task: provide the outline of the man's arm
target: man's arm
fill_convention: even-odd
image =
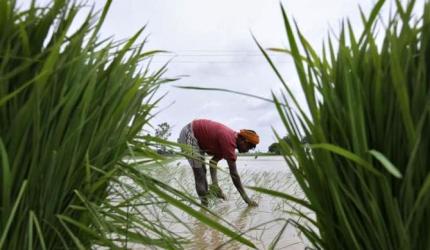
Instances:
[[[217,171],[217,165],[220,159],[214,157],[210,160],[209,164],[210,168],[210,173],[212,181],[212,184],[218,186]]]
[[[209,165],[212,182],[212,184],[209,189],[210,189],[210,192],[212,192],[217,196],[215,197],[221,198],[225,200],[226,198],[221,189],[219,186],[217,176],[217,165],[220,159],[215,157],[214,157],[210,160]]]
[[[243,199],[249,206],[257,206],[258,204],[254,201],[251,200],[247,195],[242,185],[239,174],[238,174],[236,165],[235,161],[228,161],[229,171],[230,169],[230,175],[232,179],[233,183]]]

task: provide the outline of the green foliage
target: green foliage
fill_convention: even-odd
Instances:
[[[285,87],[286,93],[282,101],[274,97],[278,111],[292,142],[293,154],[288,156],[288,145],[280,139],[281,149],[306,198],[299,201],[297,197],[284,196],[284,198],[308,207],[299,213],[308,223],[295,222],[315,247],[325,249],[430,249],[430,240],[427,236],[430,223],[430,156],[429,152],[430,134],[427,129],[430,125],[430,2],[425,3],[421,17],[415,20],[412,12],[416,1],[409,1],[405,6],[395,0],[395,12],[385,24],[381,43],[377,38],[377,17],[385,1],[378,1],[368,17],[362,13],[364,31],[357,37],[348,21],[344,22],[337,43],[337,49],[330,38],[320,55],[315,52],[297,28],[293,28],[283,8],[284,21],[290,47],[286,50],[276,49],[290,54],[293,58],[308,107],[308,112],[298,102],[265,51],[261,49]],[[311,148],[303,147],[299,140],[305,135]],[[315,213],[315,217],[306,215],[307,208]],[[280,104],[289,102],[292,109]]]
[[[155,130],[155,136],[162,140],[167,141],[168,139],[171,135],[171,129],[172,131],[171,125],[166,122],[162,122],[164,123],[159,124]],[[166,143],[159,143],[161,144],[157,145],[157,152],[161,154],[165,154],[169,153],[165,144]]]
[[[279,143],[277,142],[275,142],[271,144],[268,148],[268,152],[275,153],[273,154],[280,155],[281,152],[280,151]]]
[[[156,129],[155,133],[155,137],[156,136],[160,138],[166,140],[171,136],[171,126],[166,122],[162,122],[164,123],[159,124]]]
[[[110,249],[125,248],[129,242],[171,249],[181,248],[186,241],[162,224],[145,217],[141,210],[146,206],[161,204],[163,199],[238,241],[253,247],[252,243],[237,233],[213,220],[206,218],[203,213],[191,208],[190,204],[196,204],[192,198],[142,173],[138,169],[152,164],[163,159],[150,148],[160,141],[156,138],[137,134],[152,118],[151,111],[159,100],[154,100],[154,95],[160,84],[169,80],[161,78],[167,67],[154,71],[144,66],[144,62],[160,51],[143,51],[143,43],[137,42],[143,30],[138,31],[135,36],[123,42],[99,39],[99,31],[112,1],[108,1],[100,16],[90,12],[77,29],[71,27],[82,6],[71,1],[55,0],[47,7],[36,6],[33,0],[28,10],[19,10],[13,0],[0,1],[0,222],[0,249],[89,249],[95,246],[104,246]],[[133,156],[140,156],[138,162]]]
[[[269,152],[279,155],[281,154],[281,147],[279,142],[274,142],[269,146],[268,151]],[[286,136],[281,139],[290,147],[291,147],[291,138],[290,140],[289,136]]]
[[[165,68],[150,74],[148,69],[140,69],[138,65],[157,51],[143,52],[143,43],[137,43],[142,30],[129,40],[119,43],[108,40],[99,42],[98,33],[110,4],[109,0],[100,17],[90,13],[75,31],[70,30],[81,6],[66,1],[56,0],[45,8],[37,7],[33,1],[28,10],[18,10],[15,1],[0,1],[0,153],[1,162],[0,223],[0,249],[55,249],[74,248],[87,249],[95,244],[113,248],[120,246],[126,235],[131,236],[136,227],[142,228],[140,219],[126,219],[129,215],[121,208],[108,203],[108,197],[118,195],[128,188],[119,181],[119,176],[126,175],[127,169],[118,164],[129,149],[134,147],[133,138],[143,125],[148,123],[150,112],[156,102],[150,99],[163,79],[160,78]],[[159,229],[145,225],[151,236],[141,234],[135,237],[134,241],[171,248],[177,243],[173,237]]]

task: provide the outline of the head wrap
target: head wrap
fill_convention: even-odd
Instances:
[[[241,129],[239,135],[241,136],[248,142],[253,144],[256,145],[259,143],[259,137],[255,131],[246,129]]]

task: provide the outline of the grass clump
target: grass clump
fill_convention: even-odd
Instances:
[[[132,149],[138,149],[148,156],[152,152],[141,149],[134,137],[151,118],[150,112],[157,101],[152,98],[160,83],[164,81],[161,77],[166,68],[152,72],[147,68],[142,68],[142,62],[152,56],[156,51],[143,51],[144,42],[137,42],[143,30],[124,42],[117,42],[110,40],[100,40],[99,31],[110,5],[109,0],[100,16],[90,12],[77,28],[73,26],[82,6],[70,1],[55,0],[45,7],[37,6],[33,0],[27,10],[18,9],[14,0],[0,1],[0,187],[0,249],[88,249],[94,245],[116,248],[124,244],[124,238],[139,243],[171,248],[177,244],[174,236],[140,218],[127,213],[125,209],[143,194],[136,194],[113,206],[108,197],[121,196],[125,189],[133,189],[120,180],[120,176],[131,176],[128,165],[120,161]],[[143,233],[137,233],[136,228],[145,229]]]
[[[395,10],[383,27],[384,31],[378,35],[382,40],[377,39],[378,16],[385,1],[378,1],[369,15],[362,14],[364,31],[357,35],[347,20],[342,26],[336,47],[330,38],[319,55],[297,28],[293,28],[284,10],[283,13],[290,49],[276,49],[292,55],[309,110],[305,111],[264,51],[262,50],[283,83],[286,91],[283,100],[274,97],[280,116],[291,139],[291,145],[279,140],[285,158],[307,198],[299,199],[286,195],[282,196],[309,209],[316,215],[312,217],[302,211],[297,211],[308,223],[295,222],[315,247],[325,249],[430,249],[430,240],[427,236],[430,223],[430,157],[429,152],[430,134],[427,129],[430,125],[430,5],[428,1],[422,6],[417,6],[414,0],[405,4],[393,0]],[[310,149],[301,145],[299,140],[304,136],[309,139]],[[422,8],[421,16],[415,20],[413,11],[415,7]],[[287,155],[292,146],[294,155]],[[288,108],[280,103],[289,103]]]
[[[159,51],[144,51],[145,41],[139,42],[143,29],[139,30],[134,36],[122,42],[99,38],[99,32],[112,1],[108,1],[99,16],[90,11],[84,20],[76,26],[77,17],[82,11],[82,6],[74,1],[55,0],[45,7],[37,6],[33,0],[26,10],[18,9],[14,0],[0,1],[0,208],[0,249],[86,249],[104,247],[111,249],[151,246],[170,249],[180,249],[189,242],[175,232],[157,216],[148,216],[144,212],[159,207],[163,213],[172,215],[181,222],[166,205],[166,202],[182,210],[207,225],[250,247],[255,248],[254,244],[235,231],[193,208],[199,205],[192,197],[150,176],[142,169],[168,162],[153,150],[153,145],[159,143],[161,139],[139,134],[143,126],[149,124],[151,113],[158,101],[154,96],[160,84],[171,80],[163,78],[166,66],[152,72],[145,62]],[[168,147],[168,142],[161,140]]]

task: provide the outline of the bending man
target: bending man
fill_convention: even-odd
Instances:
[[[241,153],[247,152],[251,149],[255,148],[259,141],[258,135],[253,130],[242,130],[238,133],[224,125],[214,121],[203,119],[193,121],[185,126],[181,132],[178,141],[179,143],[188,145],[190,149],[187,153],[187,158],[193,170],[195,181],[196,191],[203,205],[207,206],[208,185],[206,177],[206,168],[204,158],[205,153],[211,156],[210,164],[210,171],[212,182],[212,186],[216,191],[217,197],[226,199],[219,186],[217,176],[217,164],[221,159],[225,159],[228,164],[231,177],[236,188],[245,202],[250,206],[257,206],[256,202],[251,200],[247,195],[243,187],[237,170],[236,163],[237,156],[235,150],[236,148]]]

